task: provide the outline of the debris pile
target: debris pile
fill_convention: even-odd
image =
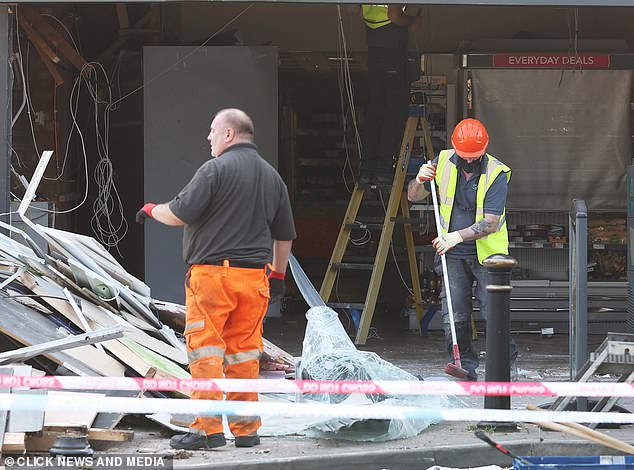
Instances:
[[[147,285],[130,274],[93,238],[35,224],[23,218],[33,236],[1,222],[1,227],[11,233],[11,237],[0,233],[0,352],[0,375],[64,375],[188,379],[186,346],[181,334],[185,324],[185,310],[183,306],[152,299]],[[53,413],[5,413],[0,418],[0,428],[5,423],[4,451],[48,450],[56,435],[76,426],[85,428],[91,441],[120,441],[132,439],[132,431],[113,431],[123,415],[99,413],[87,415],[57,416]],[[271,343],[265,342],[265,362],[262,368],[268,370],[280,370],[281,378],[293,373],[293,359]],[[187,397],[187,392],[100,392],[94,398],[111,395],[128,396]],[[40,390],[4,389],[1,393],[67,394],[70,401],[77,392],[65,392]],[[35,241],[40,238],[46,242],[46,251]]]

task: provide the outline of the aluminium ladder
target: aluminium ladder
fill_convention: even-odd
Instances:
[[[364,185],[356,184],[347,208],[336,243],[321,286],[320,297],[333,308],[356,308],[362,311],[355,341],[356,344],[365,344],[376,305],[388,253],[392,239],[395,223],[403,223],[414,297],[419,323],[424,314],[417,263],[412,232],[413,221],[410,217],[407,195],[403,190],[416,130],[420,122],[428,155],[434,155],[427,123],[424,117],[410,115],[407,120],[403,138],[392,184],[383,186],[391,188],[383,224],[379,226],[382,230],[373,264],[351,263],[342,263],[350,238],[351,230],[355,228],[369,228],[369,224],[355,222],[366,188],[381,190],[381,185]],[[328,303],[338,274],[344,269],[371,269],[372,271],[368,289],[364,303]],[[399,209],[403,217],[397,217]]]
[[[595,352],[591,353],[589,358],[574,377],[574,381],[582,383],[588,382],[593,375],[606,374],[618,375],[617,383],[634,383],[634,334],[620,333],[608,333],[605,339]],[[616,404],[618,397],[605,396],[599,399],[592,407],[591,412],[609,412]],[[568,409],[575,397],[558,397],[547,409],[554,411],[563,411]],[[588,425],[592,428],[596,428],[598,423]]]

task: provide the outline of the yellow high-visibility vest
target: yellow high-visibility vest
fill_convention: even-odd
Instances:
[[[372,29],[376,29],[383,26],[390,24],[391,22],[388,15],[388,5],[362,5],[362,10],[363,16],[366,26]]]
[[[454,155],[455,150],[442,150],[439,154],[435,180],[438,186],[440,220],[442,233],[446,234],[449,228],[458,179],[458,167],[449,158]],[[506,165],[487,153],[487,162],[486,172],[479,177],[476,199],[476,211],[475,224],[484,218],[484,201],[486,193],[500,173],[504,172],[509,182],[511,177],[511,169]],[[476,247],[478,258],[480,263],[489,256],[495,254],[508,254],[508,234],[504,208],[497,231],[483,238],[476,240]]]

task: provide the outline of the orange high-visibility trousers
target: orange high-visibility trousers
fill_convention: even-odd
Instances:
[[[192,378],[223,378],[223,372],[226,378],[259,378],[259,360],[263,352],[262,322],[267,310],[269,297],[269,283],[264,269],[230,267],[226,260],[224,266],[204,265],[193,265],[188,272],[186,282],[186,325],[185,332],[190,370]],[[230,429],[234,436],[244,436],[256,433],[261,425],[260,416],[228,416]],[[193,432],[212,434],[223,432],[222,416],[197,417],[190,427]],[[223,391],[192,391],[191,399],[202,399],[223,400]],[[229,392],[225,395],[227,400],[258,401],[258,393]]]

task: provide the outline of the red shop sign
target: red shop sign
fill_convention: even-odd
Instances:
[[[493,66],[497,68],[540,68],[569,69],[580,68],[584,69],[595,68],[609,68],[610,64],[610,56],[606,54],[591,54],[587,53],[573,54],[518,53],[514,54],[493,54]]]

